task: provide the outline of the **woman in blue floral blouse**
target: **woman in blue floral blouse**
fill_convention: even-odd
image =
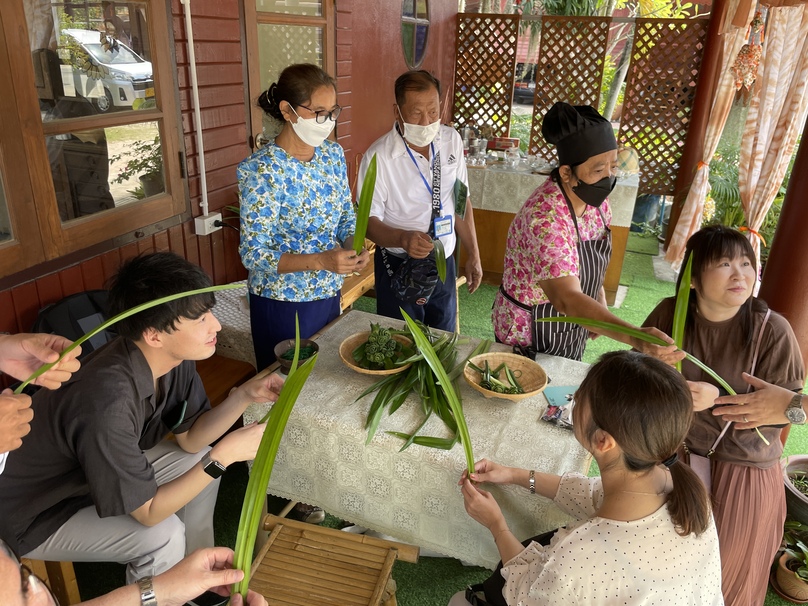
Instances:
[[[362,270],[370,260],[366,250],[358,256],[352,249],[355,215],[352,205],[343,150],[338,144],[326,139],[333,129],[341,108],[336,103],[335,80],[318,67],[307,63],[287,67],[280,76],[258,99],[258,104],[269,115],[284,122],[283,129],[275,139],[242,162],[237,169],[240,199],[241,233],[239,250],[242,261],[249,274],[251,328],[258,370],[275,361],[274,348],[277,343],[295,336],[295,313],[299,319],[302,338],[308,338],[340,314],[340,291],[345,275]]]

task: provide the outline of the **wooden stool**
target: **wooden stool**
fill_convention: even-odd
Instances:
[[[72,562],[59,562],[24,559],[20,560],[38,577],[47,583],[54,595],[62,606],[78,604],[81,600]]]
[[[392,591],[387,587],[396,557],[411,563],[417,562],[419,547],[340,531],[268,515],[264,521],[264,530],[271,531],[268,541],[259,552],[252,567],[250,588],[264,596],[270,605],[303,606],[395,606],[394,583]]]

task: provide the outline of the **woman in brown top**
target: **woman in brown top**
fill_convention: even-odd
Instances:
[[[685,256],[693,255],[691,292],[683,349],[711,367],[738,393],[746,393],[751,387],[743,377],[744,371],[788,390],[800,390],[804,382],[804,366],[796,338],[788,322],[780,315],[769,310],[765,302],[752,296],[757,276],[756,259],[750,243],[739,231],[721,226],[712,226],[700,230],[689,239]],[[719,538],[722,563],[722,588],[726,605],[741,606],[762,604],[765,597],[770,565],[780,544],[786,510],[784,493],[778,461],[782,453],[780,434],[782,425],[759,426],[759,430],[768,441],[768,446],[754,430],[737,428],[733,423],[716,446],[709,463],[712,477],[713,510]],[[742,414],[725,414],[714,400],[721,394],[716,382],[691,363],[684,360],[681,370],[690,383],[696,415],[685,443],[691,453],[707,455],[727,422],[737,422],[749,428],[749,420]],[[662,301],[643,323],[670,333],[676,299],[670,298]]]

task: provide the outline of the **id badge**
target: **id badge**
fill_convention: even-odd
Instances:
[[[438,238],[445,236],[451,235],[453,232],[452,219],[454,218],[450,215],[442,217],[436,218],[434,221],[434,229],[435,237]]]

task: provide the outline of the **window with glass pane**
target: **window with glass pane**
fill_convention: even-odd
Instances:
[[[132,203],[165,191],[162,156],[157,122],[148,122],[117,127],[100,128],[87,131],[77,131],[46,137],[46,143],[50,157],[60,157],[60,163],[51,169],[60,217],[63,222],[83,216]]]
[[[316,16],[322,16],[322,0],[256,0],[256,10],[263,12],[271,12],[285,14]]]
[[[265,24],[258,26],[259,67],[261,76],[260,86],[265,90],[272,82],[276,82],[283,69],[289,65],[300,63],[310,63],[323,67],[322,28],[306,26]],[[265,114],[263,118],[263,136],[267,139],[272,139],[279,133],[282,126]]]
[[[63,222],[113,209],[166,191],[158,121],[141,122],[149,110],[157,110],[153,67],[151,61],[149,15],[146,2],[62,2],[54,0],[34,0],[26,5],[37,95],[59,215]],[[120,111],[131,113],[131,124],[120,126],[108,125]]]
[[[403,49],[405,61],[410,69],[417,69],[423,61],[427,47],[429,26],[428,0],[404,0],[402,7],[402,23],[401,28]]]

